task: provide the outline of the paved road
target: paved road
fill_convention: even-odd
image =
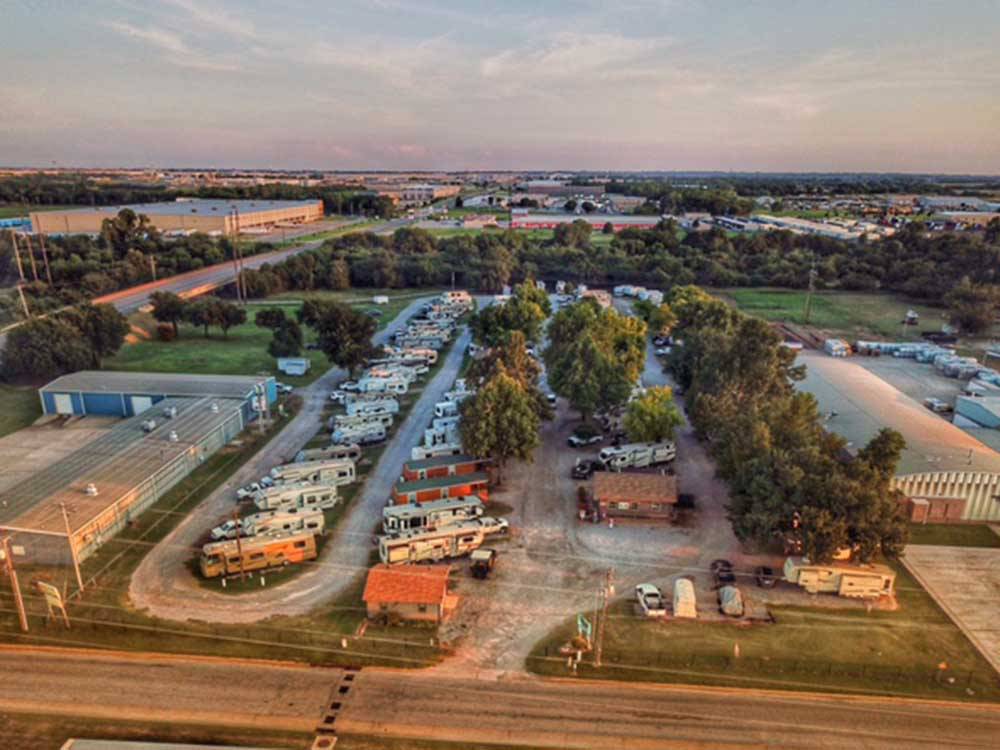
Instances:
[[[776,748],[996,748],[1000,730],[1000,706],[959,704],[565,680],[520,679],[491,681],[454,678],[423,672],[365,669],[355,680],[335,721],[338,733],[566,748]],[[307,731],[316,726],[342,673],[337,669],[166,656],[61,652],[1,647],[0,673],[16,679],[0,679],[0,711],[246,727],[266,727]]]
[[[202,660],[164,655],[111,653],[33,649],[21,651],[14,647],[1,647],[0,654],[0,712],[66,715],[126,721],[153,721],[180,724],[263,728],[293,731],[311,731],[324,710],[332,687],[342,674],[341,670],[244,661]]]
[[[426,384],[405,421],[397,428],[348,513],[338,525],[320,562],[280,587],[234,597],[204,589],[193,580],[183,563],[193,555],[198,541],[208,527],[230,515],[235,489],[257,479],[274,465],[290,458],[322,427],[322,411],[328,394],[345,375],[335,368],[300,392],[305,401],[301,412],[270,444],[184,519],[177,528],[147,554],[132,577],[128,593],[134,606],[163,619],[234,623],[256,622],[276,615],[301,615],[339,595],[368,564],[373,527],[404,462],[410,457],[410,449],[421,441],[424,428],[431,422],[434,406],[456,379],[469,339],[468,329],[463,329],[434,378]],[[428,298],[413,300],[374,340],[376,344],[383,343],[407,321]]]
[[[185,518],[171,533],[147,554],[131,578],[129,593],[133,605],[161,618],[177,620],[197,619],[212,622],[238,623],[258,621],[277,614],[288,615],[300,614],[337,595],[358,571],[354,567],[339,573],[334,566],[366,565],[375,510],[386,499],[401,464],[400,452],[408,452],[432,414],[436,394],[448,389],[457,372],[464,347],[458,345],[453,350],[404,423],[396,430],[379,462],[368,477],[363,490],[329,542],[321,563],[282,586],[236,597],[210,591],[197,585],[183,563],[191,557],[206,529],[232,514],[235,489],[263,476],[272,466],[291,459],[323,426],[323,410],[330,392],[345,376],[344,371],[334,367],[308,387],[296,391],[305,400],[299,414],[263,449]],[[428,297],[415,299],[373,339],[376,344],[384,344],[395,331],[404,327]],[[354,536],[362,528],[364,537]]]

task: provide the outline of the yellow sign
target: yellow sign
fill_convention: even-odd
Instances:
[[[50,617],[54,617],[57,611],[61,615],[66,627],[69,628],[70,624],[61,593],[58,588],[50,584],[36,580],[35,585],[37,590],[42,594],[46,601],[48,609],[48,613]]]

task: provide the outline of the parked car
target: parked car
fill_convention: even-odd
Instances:
[[[546,394],[546,398],[547,402],[551,405],[555,405],[557,401],[557,398],[555,394],[550,392]]]
[[[656,356],[666,356],[670,354],[672,350],[672,348],[668,346],[660,347],[655,349]]]
[[[213,541],[218,541],[234,539],[238,536],[245,536],[242,530],[242,521],[229,520],[211,530],[210,535]]]
[[[509,521],[504,518],[499,518],[483,516],[476,519],[486,535],[506,535],[509,531]]]
[[[345,381],[339,385],[339,389],[343,391],[352,392],[357,392],[359,389],[359,384],[355,381]]]
[[[277,389],[280,394],[289,394],[294,390],[293,386],[286,384],[282,382],[277,382],[276,385]]]
[[[603,436],[599,434],[584,436],[574,434],[568,437],[567,442],[569,446],[577,448],[592,445],[601,442]]]
[[[710,565],[710,571],[712,574],[715,588],[720,588],[735,583],[736,578],[733,569],[732,563],[724,559],[716,559]]]
[[[952,411],[953,407],[946,402],[940,399],[932,397],[924,398],[923,404],[925,407],[936,413],[947,413]]]
[[[636,596],[640,607],[646,617],[662,617],[666,615],[666,607],[661,592],[655,585],[648,583],[640,583],[635,588]]]
[[[760,566],[755,569],[755,577],[757,585],[763,588],[772,588],[776,585],[777,579],[774,571],[771,567],[765,566]]]
[[[603,470],[603,464],[594,459],[577,459],[571,472],[571,478],[579,480],[585,480],[590,478],[596,470]]]

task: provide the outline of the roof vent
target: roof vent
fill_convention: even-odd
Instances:
[[[213,402],[210,407],[212,413],[219,413],[219,408],[218,404]]]
[[[154,419],[148,419],[142,422],[142,427],[143,431],[147,433],[151,432],[155,429],[157,425]]]
[[[171,430],[169,434],[169,438],[170,442],[174,442],[174,443],[178,442],[178,436],[176,431]]]
[[[85,488],[85,494],[92,497],[97,496],[99,492],[95,484],[91,483],[88,483]]]

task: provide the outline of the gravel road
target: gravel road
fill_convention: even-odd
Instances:
[[[132,604],[154,616],[181,621],[191,619],[225,623],[255,622],[272,616],[301,614],[336,596],[358,571],[354,566],[366,566],[372,528],[377,510],[388,496],[404,457],[408,458],[411,446],[417,443],[440,395],[450,388],[462,361],[467,334],[463,334],[404,422],[398,428],[345,518],[339,524],[320,562],[281,587],[238,596],[220,594],[200,587],[184,565],[207,527],[230,516],[236,489],[264,475],[271,467],[289,459],[323,427],[323,411],[329,393],[346,375],[335,367],[308,386],[297,391],[304,401],[301,411],[270,443],[181,521],[177,527],[145,556],[133,575],[128,589]],[[414,299],[373,341],[382,344],[412,316],[428,298]]]

